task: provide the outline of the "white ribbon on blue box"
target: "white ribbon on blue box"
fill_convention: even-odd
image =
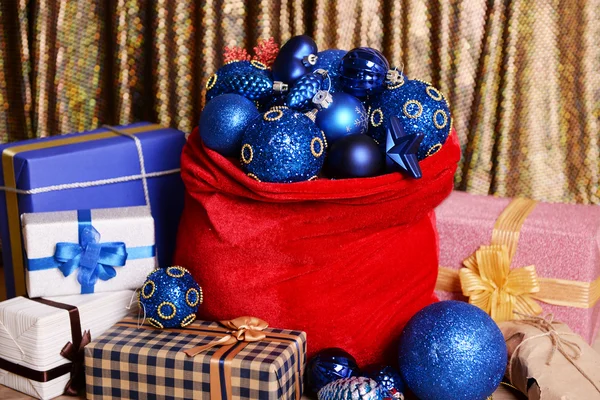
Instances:
[[[21,218],[24,245],[27,257],[26,268],[27,292],[30,297],[53,296],[136,289],[142,286],[148,274],[156,268],[157,264],[156,258],[154,221],[149,208],[145,206],[102,209],[37,213],[22,214]]]

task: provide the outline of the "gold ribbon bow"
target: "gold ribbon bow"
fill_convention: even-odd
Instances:
[[[519,268],[509,269],[517,247],[520,230],[526,218],[536,205],[535,201],[527,199],[515,199],[503,212],[497,220],[493,231],[491,245],[483,245],[473,254],[464,261],[465,268],[461,268],[459,276],[463,294],[469,298],[469,302],[485,311],[497,322],[514,319],[514,311],[522,314],[537,315],[541,313],[542,309],[534,299],[534,295],[540,291],[540,286],[534,265]]]
[[[216,346],[225,346],[234,344],[239,341],[252,342],[260,341],[266,338],[266,334],[262,332],[264,329],[268,328],[268,323],[256,317],[244,316],[232,320],[220,321],[219,323],[226,328],[231,330],[227,332],[227,335],[206,344],[191,348],[184,351],[187,356],[192,357],[200,353]]]

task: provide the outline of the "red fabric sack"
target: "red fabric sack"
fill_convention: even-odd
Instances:
[[[250,315],[266,320],[273,327],[307,331],[308,356],[325,347],[340,347],[354,355],[360,365],[395,359],[397,339],[408,319],[419,310],[437,299],[433,293],[438,269],[438,240],[433,209],[452,191],[454,174],[460,155],[457,137],[454,130],[440,151],[421,162],[423,177],[417,181],[394,173],[371,178],[339,180],[319,179],[315,181],[287,184],[261,183],[246,176],[237,164],[202,145],[197,128],[189,138],[182,155],[182,175],[187,191],[184,210],[179,229],[175,259],[177,264],[187,267],[204,290],[204,302],[199,311],[199,317],[206,320],[221,320]]]

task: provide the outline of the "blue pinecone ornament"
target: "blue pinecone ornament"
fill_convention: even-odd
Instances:
[[[147,322],[154,327],[159,329],[168,328],[185,327],[194,321],[199,307],[203,300],[203,295],[201,287],[195,281],[187,269],[179,266],[172,266],[167,268],[160,268],[149,274],[139,294],[140,305],[144,310]]]
[[[324,79],[326,80],[322,74],[318,73],[312,73],[303,76],[296,81],[287,96],[286,102],[289,107],[301,111],[307,111],[315,107],[312,100],[316,93],[323,88],[324,83]]]
[[[309,117],[299,112],[283,107],[275,107],[252,121],[245,130],[242,137],[241,162],[243,168],[247,175],[259,181],[285,183],[296,182],[316,179],[324,163],[327,142],[324,134]]]
[[[343,378],[329,383],[318,392],[318,400],[383,400],[384,398],[382,391],[377,382],[369,378],[363,377],[351,377],[349,378]]]
[[[450,132],[452,123],[450,110],[447,102],[443,94],[429,83],[418,80],[409,80],[402,76],[401,83],[393,85],[386,85],[386,89],[382,93],[371,96],[367,102],[367,106],[369,110],[369,127],[368,134],[378,142],[383,150],[385,150],[386,134],[392,116],[398,116],[405,135],[422,133],[424,136],[417,153],[417,158],[421,160],[436,153],[444,144]]]
[[[206,100],[207,102],[218,95],[228,93],[238,93],[234,90],[232,90],[231,85],[226,83],[230,77],[237,75],[253,74],[257,73],[263,75],[271,81],[271,73],[264,64],[263,64],[254,60],[252,61],[235,61],[227,63],[217,70],[217,72],[210,76],[206,84]]]
[[[269,77],[261,73],[251,72],[249,73],[245,73],[228,76],[224,79],[224,88],[227,93],[235,93],[243,96],[251,100],[258,100],[264,98],[273,94],[273,82]]]

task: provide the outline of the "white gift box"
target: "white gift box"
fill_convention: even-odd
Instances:
[[[144,206],[104,209],[22,214],[23,238],[27,261],[27,290],[30,297],[54,296],[126,290],[133,290],[142,286],[147,275],[156,268],[155,240],[154,221],[148,208]]]
[[[71,376],[71,362],[61,355],[61,351],[68,342],[73,342],[71,312],[30,299],[18,297],[0,303],[0,364],[7,369],[0,369],[0,383],[14,389],[40,399],[49,399],[62,395]],[[79,315],[80,326],[73,325],[80,335],[85,331],[90,331],[92,341],[128,314],[127,308],[130,303],[134,292],[129,290],[117,292],[42,298],[41,301],[47,300],[76,307]],[[24,376],[40,375],[40,370],[55,378],[41,383],[38,378],[29,379]],[[66,371],[62,376],[60,371]]]

